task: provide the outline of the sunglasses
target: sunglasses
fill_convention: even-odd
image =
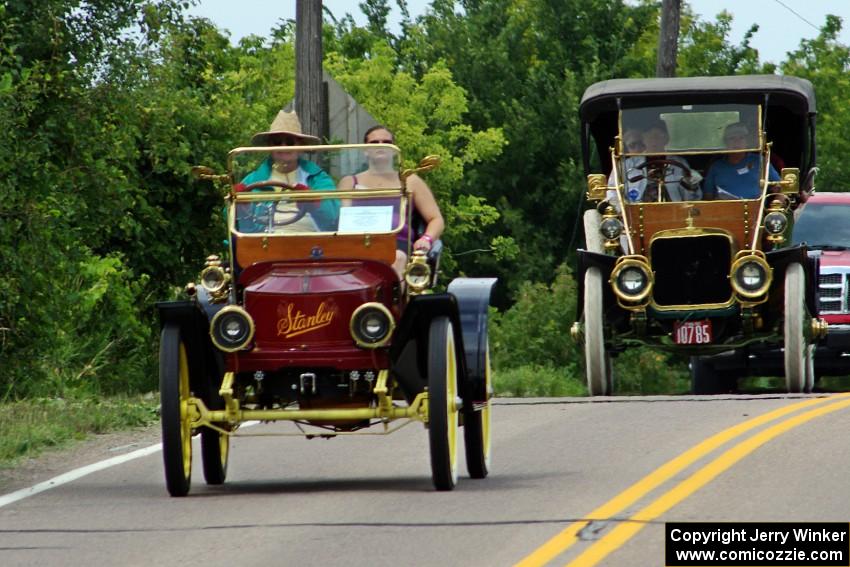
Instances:
[[[283,136],[281,137],[273,137],[269,139],[270,145],[275,146],[294,146],[299,145],[299,140],[289,136]]]
[[[367,143],[372,144],[382,143],[385,144],[392,144],[395,142],[392,140],[368,140]]]

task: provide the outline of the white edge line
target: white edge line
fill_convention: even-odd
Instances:
[[[20,500],[39,493],[68,483],[98,471],[158,452],[162,450],[162,444],[160,443],[122,455],[114,457],[76,469],[29,487],[4,495],[0,497],[0,508]]]
[[[104,460],[73,470],[27,488],[0,496],[0,508],[26,498],[73,481],[98,471],[162,451],[162,444],[158,443],[129,453]],[[257,421],[244,422],[240,427],[250,427],[261,423]]]

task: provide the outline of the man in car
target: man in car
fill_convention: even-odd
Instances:
[[[623,134],[626,152],[644,153],[650,155],[632,156],[625,158],[626,178],[621,180],[624,186],[625,195],[628,202],[647,202],[670,201],[699,200],[701,196],[699,185],[701,179],[698,173],[690,169],[685,157],[665,155],[669,141],[669,136],[666,123],[659,119],[646,126],[643,130],[635,128],[625,129]],[[613,184],[613,175],[609,180],[609,184]]]
[[[761,195],[762,188],[759,183],[763,167],[760,154],[753,152],[747,152],[746,149],[755,145],[747,125],[741,122],[730,124],[725,128],[723,141],[727,149],[738,151],[726,155],[724,159],[716,160],[709,169],[703,184],[704,200],[725,199],[755,199]],[[768,165],[768,180],[773,181],[779,181],[780,177],[773,165]]]

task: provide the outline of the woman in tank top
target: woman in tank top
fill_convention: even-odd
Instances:
[[[444,230],[444,220],[431,190],[419,176],[414,174],[407,178],[406,182],[410,195],[410,202],[426,223],[426,230],[413,244],[413,250],[428,251]],[[393,160],[393,152],[370,151],[368,157],[369,166],[366,170],[355,175],[343,177],[337,186],[338,190],[401,187],[401,181]],[[398,234],[396,258],[393,266],[401,278],[407,262],[407,243],[410,229],[405,222]],[[380,143],[395,144],[394,136],[390,130],[384,126],[380,125],[369,129],[364,136],[364,143]],[[348,205],[382,205],[380,199],[348,203]],[[394,223],[396,223],[398,211],[394,210]]]

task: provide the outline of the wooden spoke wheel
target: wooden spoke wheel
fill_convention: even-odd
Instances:
[[[785,311],[784,326],[784,361],[786,390],[791,393],[799,393],[810,389],[808,376],[813,375],[813,370],[809,373],[808,369],[811,353],[804,332],[804,326],[807,321],[805,299],[805,276],[802,265],[798,263],[793,263],[788,266],[785,276],[785,290],[784,307]]]
[[[602,275],[598,268],[591,267],[586,270],[585,274],[584,297],[584,338],[586,374],[589,395],[593,396],[602,395],[610,395],[613,391],[613,374],[610,356],[605,349],[604,338]]]

